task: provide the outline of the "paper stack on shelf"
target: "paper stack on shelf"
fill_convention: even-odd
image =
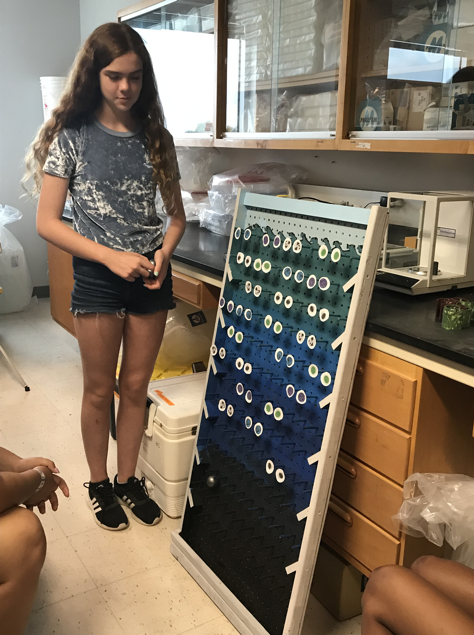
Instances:
[[[228,33],[230,39],[237,39],[242,41],[243,65],[242,74],[247,82],[270,79],[272,58],[273,18],[272,4],[271,0],[230,0],[228,4]]]
[[[322,93],[310,95],[299,95],[295,96],[292,102],[288,118],[288,132],[319,131],[328,131],[335,130],[336,126],[337,99],[338,95],[336,90]]]
[[[243,73],[246,82],[271,79],[272,63],[278,63],[278,74],[279,78],[319,73],[324,70],[334,70],[338,68],[340,51],[342,12],[342,0],[300,0],[296,3],[292,0],[281,0],[279,27],[278,60],[273,60],[273,21],[275,17],[272,0],[229,0],[228,8],[229,14],[229,38],[242,40]]]
[[[322,72],[323,64],[323,48],[321,39],[324,24],[325,2],[318,0],[305,0],[295,3],[289,0],[283,0],[281,4],[280,25],[279,76],[284,77]]]

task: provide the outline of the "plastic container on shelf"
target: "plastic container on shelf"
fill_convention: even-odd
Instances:
[[[188,477],[191,466],[197,431],[200,419],[206,380],[206,372],[150,382],[148,392],[148,415],[145,433],[143,437],[137,464],[137,474],[146,477],[150,495],[167,515],[173,518],[181,516],[184,504]]]
[[[59,101],[66,84],[67,78],[58,76],[46,76],[44,77],[40,77],[40,82],[43,102],[44,120],[46,121],[50,118],[52,110],[59,104]]]

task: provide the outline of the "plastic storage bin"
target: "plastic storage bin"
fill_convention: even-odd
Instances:
[[[149,402],[147,423],[140,450],[137,467],[138,476],[145,475],[150,495],[167,515],[174,518],[181,516],[184,504],[188,477],[191,465],[206,383],[206,373],[199,373],[188,375],[154,381],[149,384],[148,397]]]

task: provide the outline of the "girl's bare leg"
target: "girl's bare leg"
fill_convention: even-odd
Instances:
[[[410,570],[397,566],[385,566],[373,571],[363,597],[362,635],[474,635],[474,620],[431,584]]]
[[[0,618],[1,632],[5,635],[20,635],[24,633],[36,592],[40,572],[44,562],[46,553],[46,541],[44,532],[40,521],[33,512],[19,507],[15,507],[0,514]]]
[[[81,418],[82,433],[85,451],[90,471],[90,480],[95,483],[107,479],[107,455],[109,439],[110,409],[114,393],[117,362],[124,326],[124,318],[113,314],[94,314],[79,315],[74,319],[75,329],[79,344],[83,367],[84,387]]]
[[[147,315],[126,315],[123,336],[123,354],[119,380],[120,398],[117,423],[118,480],[122,483],[126,482],[130,476],[134,476],[144,427],[144,422],[148,384],[150,380],[162,340],[167,317],[167,311],[162,311]]]
[[[440,592],[458,606],[474,620],[474,570],[459,563],[448,560],[441,559],[433,556],[422,556],[412,565],[411,570],[431,584]]]

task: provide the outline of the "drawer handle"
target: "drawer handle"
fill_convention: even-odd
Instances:
[[[364,370],[365,370],[363,365],[359,363],[356,368],[356,374],[357,376],[361,376],[364,374]]]
[[[341,471],[348,476],[353,479],[357,479],[357,471],[355,467],[351,463],[345,459],[339,456],[337,460],[337,464],[336,467]]]
[[[352,518],[350,514],[346,512],[336,504],[330,500],[328,507],[329,511],[333,513],[349,527],[352,527],[353,523]]]
[[[361,424],[360,418],[356,415],[352,413],[348,412],[347,416],[346,421],[347,424],[354,428],[359,429]]]

